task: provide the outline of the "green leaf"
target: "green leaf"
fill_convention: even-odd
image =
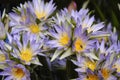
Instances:
[[[93,53],[86,53],[85,55],[93,59],[98,60],[100,59]]]
[[[110,36],[109,32],[108,34],[106,34],[94,35],[90,36],[91,39],[95,38],[99,38],[108,37]]]
[[[31,63],[38,65],[44,66],[39,62],[39,60],[36,56],[35,60],[31,61]]]
[[[55,60],[63,51],[64,50],[56,50],[51,60],[51,62]]]
[[[71,49],[70,47],[66,52],[64,52],[62,56],[61,55],[60,59],[63,59],[73,54],[72,50]]]

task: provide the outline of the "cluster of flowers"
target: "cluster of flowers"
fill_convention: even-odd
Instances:
[[[94,17],[95,16],[90,16],[89,10],[87,9],[82,9],[78,11],[73,11],[69,12],[65,7],[65,9],[60,11],[61,12],[56,12],[54,16],[52,16],[56,9],[55,5],[52,0],[48,3],[44,3],[44,1],[40,0],[33,0],[32,2],[28,2],[14,9],[13,12],[9,13],[8,15],[3,13],[2,17],[0,17],[0,67],[3,71],[0,72],[0,75],[6,76],[4,80],[30,80],[30,71],[29,73],[30,67],[28,67],[32,64],[43,66],[39,60],[38,56],[44,56],[50,59],[51,62],[55,60],[56,59],[60,59],[60,60],[69,58],[74,64],[78,66],[78,68],[74,70],[78,72],[78,76],[77,80],[118,80],[120,76],[120,60],[119,56],[120,46],[120,42],[118,41],[118,37],[115,29],[112,29],[111,24],[107,25],[107,26],[102,22],[97,22]]]

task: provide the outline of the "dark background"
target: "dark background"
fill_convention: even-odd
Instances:
[[[90,0],[89,5],[88,3],[88,7],[90,10],[94,10],[94,14],[96,15],[96,18],[100,18],[102,20],[112,21],[112,17],[113,18],[112,16],[114,16],[114,18],[116,18],[119,23],[120,19],[120,10],[118,8],[118,3],[120,3],[120,0]],[[33,1],[31,0],[0,0],[0,9],[2,12],[4,8],[6,9],[7,13],[10,12],[11,12],[13,6],[14,7],[19,6],[20,3],[24,3],[26,1]],[[69,7],[67,6],[69,5],[71,1],[75,1],[77,5],[77,10],[78,10],[82,7],[83,3],[87,0],[53,0],[56,5],[57,5],[57,9],[61,9],[65,7]],[[113,24],[118,26],[118,24],[116,21],[117,24]],[[51,1],[49,0],[43,0],[46,1]]]
[[[113,26],[115,26],[119,31],[120,29],[120,25],[119,27],[120,23],[119,25],[120,17],[120,10],[118,8],[118,3],[120,3],[120,0],[88,0],[90,1],[87,7],[88,8],[94,12],[93,14],[94,14],[96,18],[101,20],[102,21],[111,22]],[[7,13],[10,12],[11,12],[13,6],[14,7],[19,6],[20,3],[24,3],[26,1],[32,1],[30,0],[0,0],[0,9],[2,12],[5,7]],[[53,0],[56,5],[57,5],[57,9],[59,10],[65,8],[63,7],[68,7],[68,5],[72,2],[70,1],[75,1],[77,5],[77,10],[78,10],[82,7],[83,3],[87,0]],[[43,0],[46,1],[51,1],[49,0]]]

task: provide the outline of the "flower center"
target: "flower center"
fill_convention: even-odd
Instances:
[[[69,38],[67,34],[66,33],[62,33],[64,34],[60,37],[59,42],[62,46],[64,46],[68,44],[69,42]]]
[[[109,70],[105,68],[103,69],[101,69],[101,71],[102,75],[105,80],[109,77]]]
[[[86,44],[79,38],[77,39],[76,40],[74,44],[75,47],[75,51],[80,52],[85,50],[86,46]]]
[[[24,62],[28,62],[32,60],[32,50],[30,49],[23,49],[21,52],[20,56],[21,60],[26,61]]]
[[[35,34],[39,33],[40,31],[40,27],[36,24],[31,24],[30,27],[31,32]]]
[[[4,62],[6,60],[6,56],[4,54],[0,54],[0,62]]]
[[[96,67],[96,63],[95,63],[91,61],[88,61],[85,63],[86,67],[87,67],[93,71],[94,71]]]
[[[43,10],[43,12],[35,11],[35,13],[38,19],[45,18],[46,18],[46,14]]]
[[[98,76],[93,74],[89,74],[86,79],[87,80],[99,80]]]
[[[12,71],[13,76],[18,80],[22,80],[23,76],[25,75],[24,71],[20,68],[13,68]]]

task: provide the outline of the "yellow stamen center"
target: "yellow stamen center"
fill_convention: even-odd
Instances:
[[[96,63],[91,61],[87,61],[85,64],[85,66],[92,70],[93,71],[94,71],[96,67]]]
[[[39,33],[40,31],[40,27],[36,24],[31,24],[30,27],[31,32],[35,34]]]
[[[89,74],[85,80],[99,80],[98,76],[93,74]]]
[[[101,72],[104,79],[107,80],[107,78],[108,78],[110,74],[109,75],[109,70],[105,68],[100,70],[102,71]]]
[[[4,62],[6,60],[6,56],[4,54],[0,54],[0,62]]]
[[[23,49],[21,52],[20,56],[21,60],[22,60],[26,62],[30,62],[32,59],[33,54],[32,56],[32,50],[30,49]]]
[[[75,51],[79,52],[84,51],[86,47],[86,43],[84,42],[79,38],[77,39],[76,40],[74,44],[75,48]]]
[[[59,42],[62,46],[64,46],[68,44],[70,39],[69,38],[67,34],[66,33],[62,33],[64,34],[60,37]]]
[[[35,11],[35,13],[38,19],[44,18],[45,20],[46,16],[46,13],[44,12]]]
[[[23,70],[20,68],[13,68],[12,71],[12,75],[18,80],[22,80],[22,78],[23,78],[25,74]]]

